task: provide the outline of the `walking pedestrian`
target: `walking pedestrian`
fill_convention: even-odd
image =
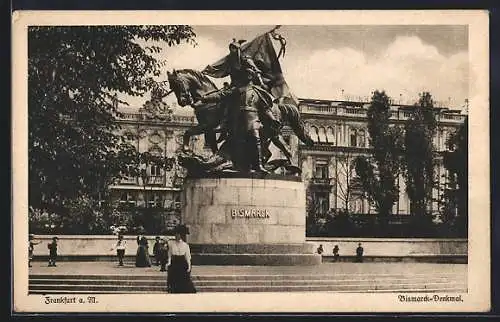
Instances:
[[[52,240],[52,242],[48,244],[49,254],[49,259],[48,266],[50,267],[54,267],[58,266],[56,264],[58,253],[58,237],[53,237]]]
[[[189,245],[183,240],[182,236],[186,236],[188,232],[185,226],[181,225],[176,227],[174,230],[175,236],[175,240],[169,243],[168,248],[168,260],[167,287],[169,293],[197,293],[191,278],[191,254]]]
[[[117,256],[118,260],[118,265],[120,266],[124,266],[123,262],[126,246],[126,240],[123,239],[123,235],[120,234],[119,233],[117,242],[115,243],[111,249],[112,250],[116,249]]]

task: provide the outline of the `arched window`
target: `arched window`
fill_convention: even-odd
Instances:
[[[319,142],[326,143],[327,141],[325,128],[324,127],[320,127],[318,133],[318,138]]]
[[[332,127],[328,127],[326,131],[326,138],[328,143],[330,144],[334,144],[336,143],[334,129]]]
[[[351,129],[350,132],[350,146],[352,147],[356,147],[357,145],[357,130],[355,129]]]
[[[358,141],[359,147],[366,147],[366,137],[365,130],[362,130],[362,129],[358,131]]]
[[[314,142],[319,142],[318,131],[318,130],[315,126],[311,126],[310,129],[309,134],[311,138]]]

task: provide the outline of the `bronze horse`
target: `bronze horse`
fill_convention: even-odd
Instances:
[[[183,140],[183,146],[185,150],[188,149],[190,136],[205,134],[205,141],[215,155],[218,150],[216,133],[220,132],[219,127],[225,116],[225,109],[224,105],[220,103],[214,104],[203,104],[195,103],[203,96],[210,93],[216,92],[218,89],[214,83],[205,75],[201,72],[190,69],[182,69],[171,72],[167,72],[170,89],[175,93],[179,105],[184,106],[191,105],[194,110],[198,125],[189,129],[184,133]],[[305,144],[310,146],[313,145],[313,141],[306,132],[304,125],[300,118],[300,113],[295,105],[289,104],[273,104],[272,111],[282,125],[288,124],[300,140]],[[263,127],[261,136],[264,155],[264,161],[269,160],[271,153],[268,148],[271,142],[272,142],[282,151],[290,162],[291,154],[281,140],[280,134]]]

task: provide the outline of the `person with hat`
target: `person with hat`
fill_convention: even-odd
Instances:
[[[335,261],[336,263],[339,259],[339,246],[337,245],[335,245],[333,249],[334,262]]]
[[[161,238],[160,241],[159,253],[160,269],[162,272],[166,271],[166,267],[168,260],[168,243],[166,239],[165,238]]]
[[[167,277],[167,288],[169,293],[197,293],[191,278],[191,254],[189,245],[184,241],[182,237],[190,233],[185,225],[179,225],[174,229],[175,239],[168,244]]]
[[[123,261],[124,256],[126,248],[126,240],[123,239],[123,235],[120,233],[119,232],[117,242],[113,246],[111,249],[112,250],[116,250],[119,263],[117,264],[120,266],[124,266]]]
[[[364,250],[361,243],[358,243],[358,247],[356,249],[356,262],[363,262],[363,254]]]
[[[228,112],[225,123],[222,127],[227,129],[230,134],[229,147],[233,164],[236,170],[241,170],[250,172],[254,171],[262,173],[269,173],[263,164],[264,154],[261,137],[261,128],[268,129],[273,133],[278,133],[280,124],[273,126],[267,114],[272,114],[271,109],[274,103],[274,97],[261,87],[256,85],[254,82],[257,77],[258,73],[249,68],[245,70],[247,77],[238,81],[238,87],[234,86],[227,90],[224,89],[215,93],[207,94],[199,99],[204,103],[217,103],[222,101],[229,106]]]
[[[52,239],[52,242],[48,244],[49,254],[49,259],[48,266],[51,267],[57,267],[56,262],[58,254],[58,237],[54,236]]]
[[[41,242],[35,242],[34,240],[34,236],[33,234],[29,234],[29,244],[28,248],[29,254],[28,263],[29,267],[32,267],[31,262],[33,258],[34,250],[34,246],[40,243]]]
[[[259,68],[253,59],[249,56],[242,54],[242,44],[246,42],[245,40],[238,40],[234,39],[229,45],[228,66],[229,71],[228,71],[231,81],[230,87],[241,88],[247,85],[249,79],[252,80],[255,85],[263,89],[267,92],[270,79],[264,77],[261,68]],[[271,127],[278,129],[281,124],[275,117],[269,107],[263,107],[262,112],[269,122]]]
[[[149,244],[148,240],[146,236],[137,236],[137,240],[138,248],[136,253],[136,257],[135,266],[138,267],[151,267],[151,260],[149,254]]]
[[[278,133],[282,123],[276,118],[272,111],[273,102],[275,99],[269,91],[268,85],[271,80],[263,75],[262,69],[258,67],[254,60],[249,56],[243,54],[241,46],[246,41],[233,39],[229,46],[229,54],[224,64],[224,73],[230,76],[231,83],[224,87],[218,92],[208,94],[200,98],[200,103],[217,103],[222,102],[225,107],[224,117],[221,126],[221,137],[226,137],[228,133],[234,132],[234,128],[231,128],[232,124],[240,128],[241,121],[236,121],[242,118],[249,118],[248,113],[240,111],[246,104],[243,92],[248,89],[249,83],[256,88],[251,91],[261,97],[263,101],[268,101],[269,103],[255,105],[251,108],[256,108],[259,115],[259,124],[260,124],[274,133]],[[247,121],[247,127],[253,127],[253,117]],[[252,135],[257,141],[257,145],[260,145],[260,138],[254,135]]]
[[[161,240],[160,236],[156,236],[155,238],[155,242],[153,246],[153,253],[155,260],[155,265],[158,266],[160,265],[160,254]]]

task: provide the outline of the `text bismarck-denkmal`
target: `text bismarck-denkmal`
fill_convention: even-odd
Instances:
[[[442,295],[438,294],[428,295],[411,295],[399,294],[398,298],[400,302],[463,302],[463,300],[462,295]]]

